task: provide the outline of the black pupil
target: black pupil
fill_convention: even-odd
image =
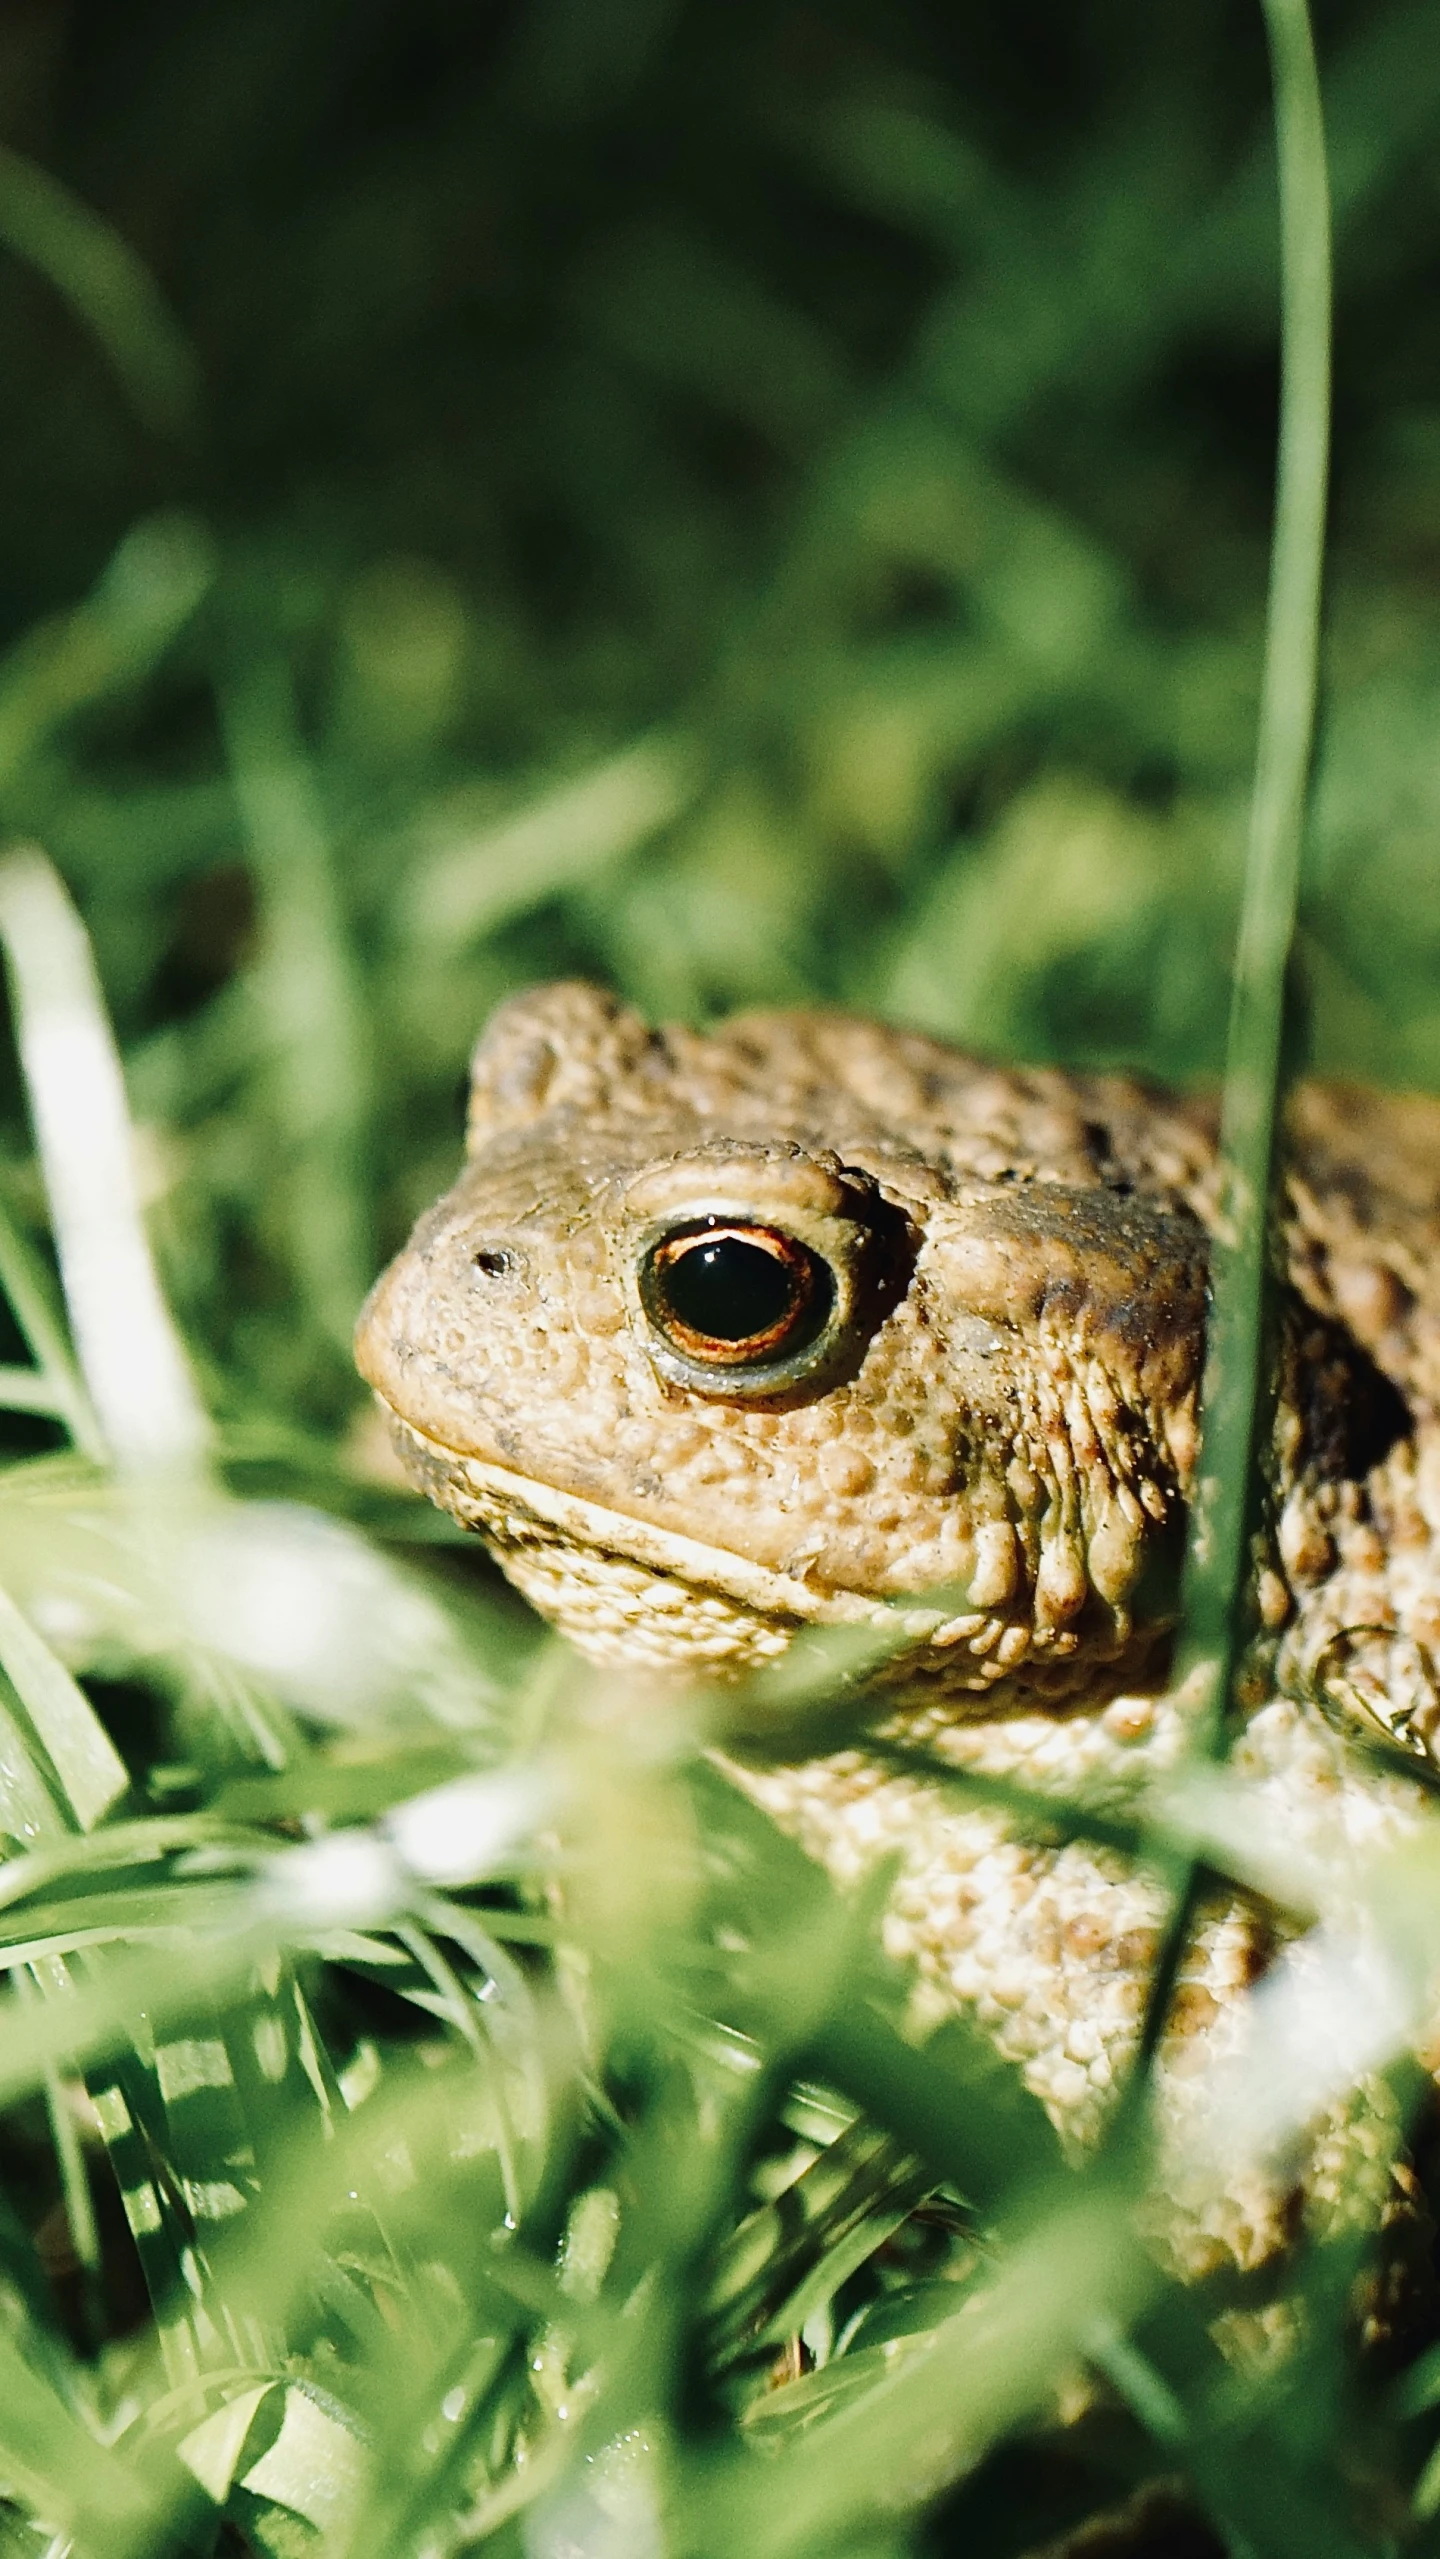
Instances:
[[[673,1316],[695,1333],[716,1341],[739,1343],[771,1332],[796,1310],[804,1294],[801,1273],[764,1248],[732,1235],[698,1242],[669,1261],[664,1274],[664,1294]]]

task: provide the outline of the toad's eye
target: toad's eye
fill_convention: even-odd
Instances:
[[[733,1371],[781,1364],[814,1343],[829,1321],[835,1302],[835,1278],[826,1262],[802,1242],[778,1229],[711,1218],[672,1230],[651,1247],[640,1270],[640,1294],[646,1316],[665,1342],[691,1362]]]

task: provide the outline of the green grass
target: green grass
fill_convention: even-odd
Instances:
[[[1321,1920],[1322,2034],[1295,2004],[1293,2085],[1240,2084],[1238,2125],[1300,2131],[1328,2070],[1361,2082],[1376,2177],[1260,2282],[1178,2286],[1141,2242],[1150,2172],[1140,2103],[1095,2157],[1070,2161],[1015,2075],[960,2021],[922,2037],[875,1929],[885,1878],[846,1901],[711,1770],[688,1711],[626,1729],[449,1526],[379,1475],[346,1339],[365,1279],[454,1167],[464,1053],[490,1004],[529,980],[581,968],[665,1012],[814,998],[879,1009],[1006,1054],[1216,1077],[1230,1052],[1231,1198],[1246,1212],[1220,1288],[1220,1491],[1192,1632],[1224,1698],[1263,1367],[1264,1194],[1280,1058],[1440,1085],[1433,570],[1440,519],[1440,393],[1431,353],[1440,10],[1334,0],[1320,27],[1337,237],[1338,471],[1319,760],[1302,865],[1325,467],[1324,297],[1300,12],[1273,0],[1286,187],[1286,433],[1266,655],[1278,254],[1262,12],[887,7],[534,0],[482,19],[442,4],[146,5],[25,16],[0,44],[0,323],[10,644],[0,664],[0,828],[49,852],[0,871],[15,1050],[0,1122],[0,1835],[0,2549],[43,2555],[542,2559],[1009,2559],[1130,2498],[1152,2499],[1162,2549],[1203,2528],[1241,2559],[1355,2559],[1440,2550],[1440,2367],[1426,2291],[1433,2162],[1413,2063],[1440,1954],[1440,1871],[1429,1834],[1338,1888],[1256,1824],[1220,1767],[1124,1814],[1003,1793],[1014,1817],[1135,1846],[1175,1883],[1231,1874]],[[1420,2213],[1382,2233],[1386,2168],[1416,2123]],[[786,1671],[796,1719],[823,1713],[836,1662],[821,1645]]]

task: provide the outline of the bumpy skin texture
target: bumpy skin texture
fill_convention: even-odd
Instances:
[[[854,1748],[741,1778],[842,1879],[892,1849],[902,1860],[888,1931],[940,1996],[980,2016],[1069,2133],[1088,2132],[1133,2044],[1163,1914],[1154,1883],[1105,1850],[1023,1843],[1000,1816],[866,1756],[866,1714],[957,1763],[1124,1802],[1181,1753],[1186,1710],[1163,1690],[1187,1500],[1193,1488],[1215,1143],[1209,1110],[1117,1079],[994,1068],[916,1036],[829,1014],[754,1014],[705,1035],[650,1026],[593,988],[562,984],[516,1000],[496,1015],[475,1053],[466,1168],[376,1287],[359,1325],[358,1354],[416,1482],[485,1538],[518,1586],[595,1658],[655,1674],[733,1678],[779,1653],[806,1623],[904,1622],[905,1644],[857,1715]],[[1256,1597],[1273,1642],[1273,1692],[1254,1713],[1240,1760],[1289,1836],[1360,1845],[1408,1819],[1407,1788],[1364,1772],[1332,1727],[1350,1715],[1423,1749],[1436,1721],[1440,1598],[1440,1102],[1306,1089],[1292,1113],[1288,1237],[1291,1277],[1275,1453],[1274,1535]],[[656,1235],[703,1218],[798,1236],[834,1273],[837,1315],[819,1364],[768,1392],[674,1360],[647,1313],[636,1275]],[[1175,2101],[1226,2037],[1271,1938],[1265,1913],[1236,1901],[1197,1928],[1170,2030],[1165,2064]],[[1188,2253],[1255,2261],[1277,2242],[1284,2199],[1259,2187],[1214,2207]]]

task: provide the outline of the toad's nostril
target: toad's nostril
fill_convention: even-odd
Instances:
[[[473,1267],[485,1277],[498,1278],[512,1275],[517,1267],[517,1256],[504,1248],[482,1248],[473,1254]]]

